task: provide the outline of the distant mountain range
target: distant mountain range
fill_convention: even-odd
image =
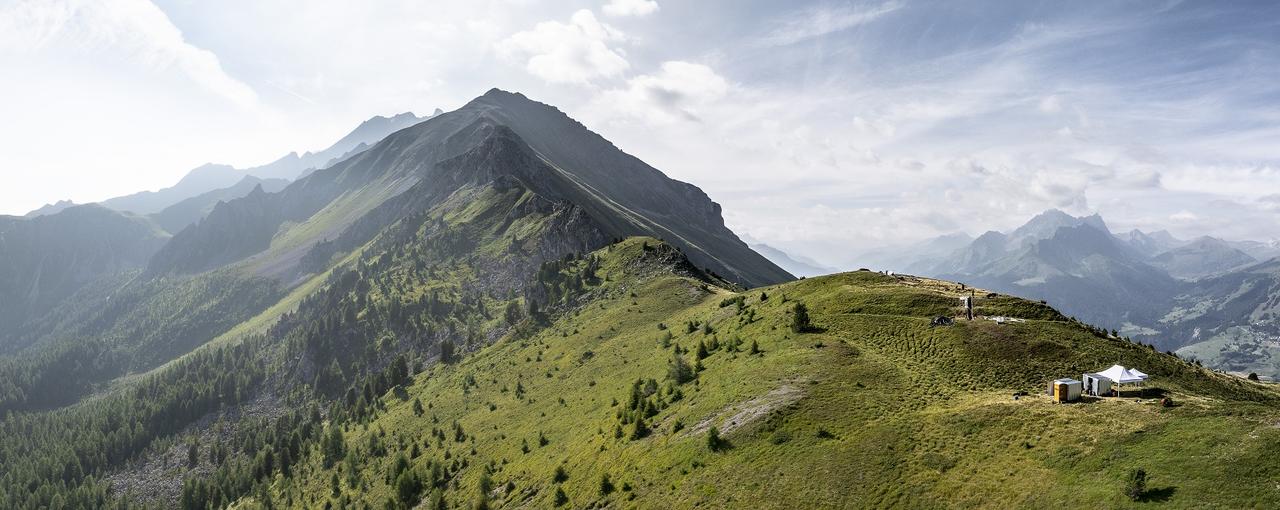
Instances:
[[[1174,277],[1186,279],[1193,279],[1226,272],[1256,263],[1257,259],[1219,239],[1206,236],[1182,244],[1150,258],[1152,264],[1165,270]]]
[[[1173,277],[1136,257],[1131,250],[1111,233],[1100,216],[1072,217],[1056,209],[1041,214],[1008,234],[987,232],[965,247],[922,268],[921,273],[1032,298],[1047,300],[1067,313],[1074,314],[1089,322],[1110,327],[1155,320],[1165,307],[1160,301],[1152,301],[1152,296],[1168,296],[1178,283]]]
[[[945,236],[905,247],[881,249],[863,256],[874,266],[956,281],[1043,301],[1087,322],[1119,331],[1164,349],[1178,349],[1226,369],[1280,376],[1280,348],[1271,346],[1280,341],[1280,276],[1275,269],[1280,251],[1273,242],[1226,241],[1208,236],[1184,241],[1165,231],[1113,234],[1099,215],[1075,217],[1058,210],[1048,210],[1009,233],[988,232],[966,243],[967,236]]]
[[[142,215],[156,214],[185,200],[222,190],[215,195],[220,199],[237,198],[252,189],[241,184],[247,176],[258,179],[271,189],[280,189],[279,181],[289,182],[316,169],[330,166],[367,148],[392,133],[442,113],[438,108],[432,116],[420,117],[408,112],[389,117],[376,116],[363,122],[352,131],[326,149],[302,154],[290,153],[271,163],[246,169],[237,169],[228,165],[206,164],[191,170],[173,186],[154,191],[144,191],[104,200],[100,204],[111,209]],[[74,204],[65,200],[33,210],[25,216],[30,217],[55,213]],[[170,226],[185,226],[189,221],[173,219],[163,222]],[[202,210],[207,207],[187,205],[183,210]],[[170,213],[179,215],[189,219],[190,213]],[[245,192],[235,196],[230,195],[241,190]]]

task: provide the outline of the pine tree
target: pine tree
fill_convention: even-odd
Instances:
[[[683,384],[693,379],[694,375],[693,370],[683,358],[676,353],[670,360],[668,368],[668,378],[677,384]]]
[[[718,451],[725,447],[725,441],[721,437],[717,428],[713,426],[708,430],[707,439],[707,446],[712,451]]]
[[[644,420],[643,416],[636,418],[630,436],[631,441],[638,440],[643,438],[648,434],[649,430]]]
[[[599,494],[602,496],[606,496],[610,494],[614,491],[614,486],[612,483],[608,474],[602,474],[599,486]]]
[[[451,339],[445,339],[440,344],[440,360],[442,363],[449,364],[454,361],[454,354],[455,346]]]
[[[794,307],[794,312],[791,326],[791,330],[796,333],[804,333],[812,330],[812,326],[807,307],[804,303],[797,302]]]
[[[1129,472],[1125,482],[1124,491],[1125,495],[1132,500],[1136,501],[1142,498],[1146,491],[1146,474],[1144,469],[1139,468]]]
[[[504,316],[507,323],[513,325],[519,322],[523,317],[521,308],[515,300],[508,302],[505,311]]]
[[[324,467],[329,468],[343,456],[345,448],[345,443],[341,427],[331,424],[329,433],[325,439],[323,447],[324,457]]]
[[[488,501],[489,495],[492,490],[492,480],[486,468],[482,472],[477,485],[478,497],[476,508],[478,510],[488,508]]]

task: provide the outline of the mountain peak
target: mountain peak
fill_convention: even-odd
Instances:
[[[529,98],[523,94],[518,92],[511,92],[496,88],[492,88],[482,95],[467,103],[462,109],[474,108],[480,105],[509,109],[520,110],[532,107],[542,107],[558,111],[560,111],[553,106],[542,103]]]
[[[376,126],[390,123],[393,124],[401,124],[409,122],[415,122],[421,119],[412,112],[404,112],[390,116],[376,115],[365,120],[357,127],[357,131],[372,126]]]
[[[480,97],[485,98],[507,98],[528,100],[528,98],[521,93],[517,92],[509,92],[496,87],[490,89]]]
[[[1109,230],[1099,213],[1088,216],[1076,217],[1058,209],[1053,208],[1039,214],[1020,227],[1014,230],[1009,236],[1015,246],[1021,246],[1033,241],[1051,238],[1061,228],[1085,225],[1105,233],[1110,234]]]
[[[155,272],[204,270],[270,249],[272,238],[286,222],[303,222],[325,207],[341,208],[325,226],[331,239],[350,229],[350,237],[362,236],[402,211],[438,203],[454,191],[493,185],[501,189],[518,184],[546,200],[568,203],[583,214],[583,225],[591,225],[607,239],[643,235],[665,239],[682,249],[691,261],[745,287],[767,285],[790,280],[793,276],[753,251],[724,225],[721,207],[694,185],[674,180],[617,147],[555,107],[529,99],[522,94],[493,89],[458,110],[401,129],[355,155],[317,171],[258,204],[251,196],[229,202],[224,212],[216,208],[197,228],[184,230],[156,259]],[[256,230],[253,236],[238,235],[234,248],[205,257],[209,247],[230,239],[224,226],[247,223]],[[259,257],[259,261],[288,271],[294,253],[280,250]],[[377,189],[366,194],[367,201],[333,202],[341,194],[366,189]],[[298,244],[317,241],[308,230],[298,230]],[[183,254],[193,254],[198,263],[186,265]]]
[[[1226,247],[1229,245],[1224,241],[1215,237],[1205,235],[1196,238],[1189,243],[1190,244],[1201,246],[1221,246]]]
[[[58,213],[68,208],[76,206],[74,202],[70,200],[61,200],[50,204],[46,204],[37,209],[30,211],[23,216],[26,218],[30,218]]]

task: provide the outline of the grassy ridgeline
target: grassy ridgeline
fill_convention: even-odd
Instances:
[[[958,315],[959,285],[861,272],[814,278],[737,294],[667,270],[652,254],[658,240],[634,238],[595,253],[602,263],[589,301],[525,338],[512,335],[452,365],[439,365],[418,375],[410,387],[384,395],[385,409],[368,422],[344,425],[345,459],[325,469],[320,450],[312,450],[290,478],[277,477],[270,494],[275,504],[301,508],[402,505],[442,499],[451,504],[541,508],[609,506],[655,508],[725,507],[782,508],[811,507],[1009,507],[1120,508],[1155,501],[1178,507],[1276,507],[1280,502],[1273,480],[1280,471],[1279,393],[1266,386],[1210,372],[1166,354],[1098,334],[1037,303],[979,293],[978,313],[1028,318],[1026,322],[1000,326],[984,320],[931,329],[929,319],[938,314]],[[1115,362],[1151,373],[1154,388],[1180,404],[1170,409],[1128,398],[1059,406],[1040,395],[1050,380],[1105,368]],[[1125,476],[1134,468],[1145,468],[1148,488],[1138,503],[1124,495]],[[676,349],[686,364],[703,368],[693,380],[679,385],[667,378]],[[790,315],[797,301],[808,306],[814,330],[792,333]],[[248,498],[239,505],[253,508],[261,502]],[[707,440],[713,426],[721,440]],[[1014,401],[1017,390],[1032,394]]]

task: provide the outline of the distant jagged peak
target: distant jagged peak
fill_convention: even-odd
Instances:
[[[1232,249],[1227,242],[1221,239],[1207,235],[1202,235],[1188,242],[1188,246],[1198,247],[1218,247]]]
[[[1162,242],[1179,243],[1184,242],[1165,229],[1158,230],[1147,232],[1134,228],[1122,236],[1131,240],[1140,240],[1147,239]]]
[[[78,205],[71,200],[60,200],[54,203],[46,204],[23,215],[26,218],[32,218],[46,215],[55,214],[69,208]]]
[[[211,180],[220,181],[224,180],[231,174],[235,173],[236,169],[230,165],[211,163],[206,163],[189,171],[174,187],[180,189],[189,186],[204,186],[206,182]]]
[[[394,123],[414,122],[427,119],[418,117],[413,112],[409,111],[396,114],[390,116],[376,115],[362,122],[357,129],[363,127],[385,123],[389,122]]]
[[[1087,226],[1111,236],[1110,231],[1100,214],[1095,213],[1087,216],[1073,216],[1057,208],[1052,208],[1037,215],[1027,222],[1010,233],[1008,237],[1014,248],[1023,247],[1034,242],[1052,238],[1059,229],[1082,226]]]
[[[1005,234],[994,230],[989,230],[977,237],[974,241],[991,242],[997,240],[1002,241],[1008,237]]]
[[[1085,216],[1074,216],[1056,208],[1052,208],[1037,215],[1013,232],[1014,236],[1031,231],[1045,229],[1055,229],[1060,227],[1086,224],[1105,231],[1109,231],[1101,215],[1097,213]]]
[[[480,98],[497,99],[512,99],[529,100],[526,96],[519,92],[511,92],[495,87],[485,92]]]

